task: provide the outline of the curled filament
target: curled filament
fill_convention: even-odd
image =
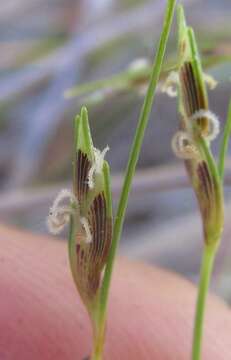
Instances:
[[[73,203],[77,209],[78,205],[78,202],[76,198],[70,190],[64,189],[60,191],[53,203],[52,207],[50,208],[49,213],[47,219],[47,226],[50,233],[54,234],[58,234],[62,231],[66,224],[68,224],[70,219],[70,215],[74,213],[74,210],[72,206]],[[62,204],[65,200],[69,202],[67,205],[62,205]]]
[[[199,155],[199,153],[190,136],[184,131],[179,131],[173,136],[172,143],[172,147],[173,151],[178,158],[186,160],[193,159],[197,159]]]
[[[177,95],[177,87],[179,83],[179,76],[177,72],[175,71],[171,71],[167,77],[161,88],[161,92],[164,93],[165,93],[170,97],[176,97]]]
[[[208,120],[208,130],[202,134],[208,141],[211,141],[215,139],[219,133],[220,127],[219,121],[217,116],[212,112],[208,110],[200,110],[198,111],[197,111],[191,116],[189,120],[192,121],[196,122],[200,120],[202,118],[204,118]]]

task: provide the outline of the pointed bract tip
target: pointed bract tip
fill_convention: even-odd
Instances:
[[[81,114],[81,118],[84,120],[86,120],[87,119],[88,121],[88,112],[87,108],[84,106],[82,106],[80,114]]]
[[[179,41],[182,37],[183,33],[187,27],[186,20],[183,7],[180,3],[177,8],[177,19],[179,35]]]
[[[186,27],[186,20],[183,6],[182,4],[178,4],[177,9],[177,19],[179,24],[182,24],[180,25]]]

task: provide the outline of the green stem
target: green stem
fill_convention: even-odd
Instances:
[[[212,249],[205,246],[202,259],[200,275],[200,279],[198,296],[197,301],[195,318],[194,329],[193,341],[192,356],[192,360],[200,360],[201,358],[202,337],[203,333],[204,316],[205,310],[206,300],[208,292],[211,275],[213,267],[214,260],[216,252],[216,249]]]
[[[220,177],[223,182],[224,174],[225,162],[225,158],[227,153],[228,147],[231,131],[231,100],[230,102],[228,112],[228,114],[224,130],[224,133],[220,149],[219,156],[218,169],[220,176]]]
[[[154,63],[152,68],[150,80],[148,88],[140,115],[134,139],[130,153],[122,190],[120,198],[114,226],[112,244],[105,272],[101,289],[101,298],[99,302],[99,315],[98,320],[101,327],[105,327],[106,316],[108,299],[112,273],[115,258],[121,234],[128,202],[128,199],[140,152],[145,132],[148,122],[155,94],[156,89],[160,75],[163,60],[172,22],[176,0],[168,0],[163,27]]]
[[[96,327],[94,331],[93,348],[92,353],[91,360],[101,360],[102,358],[103,351],[104,347],[105,333],[105,321],[102,327],[101,323],[97,325],[99,325],[99,327]]]

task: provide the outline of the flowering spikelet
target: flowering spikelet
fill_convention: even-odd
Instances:
[[[47,224],[50,231],[55,234],[59,233],[66,224],[70,222],[69,251],[70,265],[74,280],[80,295],[93,321],[93,319],[96,308],[100,286],[104,268],[107,260],[111,244],[112,232],[112,211],[109,178],[109,167],[104,158],[107,151],[108,147],[101,152],[93,146],[89,128],[87,110],[83,108],[80,115],[75,118],[75,133],[73,167],[73,193],[69,190],[63,190],[59,193],[52,206],[48,215]]]
[[[179,157],[184,159],[187,171],[196,194],[202,217],[205,243],[209,246],[216,246],[221,234],[223,227],[223,197],[220,180],[216,164],[210,150],[210,143],[217,135],[219,131],[219,122],[216,116],[209,109],[208,99],[204,76],[202,70],[193,30],[186,26],[183,9],[179,7],[178,19],[179,25],[179,54],[178,73],[179,81],[178,85],[179,103],[179,109],[181,116],[180,129],[173,138],[172,144],[175,154]]]
[[[80,295],[88,310],[91,313],[97,300],[97,295],[101,284],[101,280],[111,245],[112,231],[112,212],[109,179],[109,168],[104,158],[107,151],[108,147],[101,152],[93,146],[89,128],[87,110],[83,108],[80,115],[75,120],[75,142],[73,167],[74,171],[73,182],[73,191],[79,205],[79,210],[77,214],[71,217],[72,221],[70,238],[69,243],[69,252],[72,274]]]

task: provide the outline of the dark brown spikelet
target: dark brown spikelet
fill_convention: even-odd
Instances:
[[[199,81],[197,76],[195,76],[194,70],[191,62],[185,62],[182,66],[180,70],[180,82],[182,89],[182,94],[184,107],[186,114],[187,118],[189,118],[199,110],[208,110],[208,102],[207,98]],[[208,118],[203,117],[198,120],[198,124],[203,132],[208,132]]]
[[[91,164],[86,154],[85,154],[79,149],[76,154],[76,160],[75,160],[77,165],[75,169],[76,173],[75,176],[76,182],[75,186],[76,196],[79,201],[80,205],[86,197],[87,193],[89,189],[88,182],[88,175],[91,165]]]
[[[211,221],[209,220],[214,221],[213,220],[209,218],[214,215],[214,210],[216,210],[215,203],[216,205],[216,195],[213,180],[209,171],[207,163],[204,161],[202,161],[198,163],[197,169],[198,181],[198,185],[196,189],[196,193],[198,200],[199,205],[203,220],[204,220],[204,224],[207,224]],[[207,236],[205,236],[205,241],[207,238]],[[204,227],[204,231],[206,232],[206,230]]]
[[[192,154],[184,152],[184,144],[181,144],[182,155],[179,151],[180,156],[184,159],[187,172],[193,188],[195,192],[200,210],[202,220],[204,235],[204,240],[207,246],[216,246],[220,238],[223,228],[224,218],[223,195],[217,165],[210,149],[210,143],[215,136],[218,129],[215,117],[213,117],[209,109],[208,96],[206,86],[206,80],[203,71],[193,29],[187,26],[182,7],[179,7],[178,17],[179,33],[179,38],[178,42],[179,46],[178,62],[179,86],[179,108],[181,115],[179,136],[184,133],[186,141],[188,139],[191,146]],[[178,156],[178,148],[173,148]],[[178,145],[174,142],[173,145]]]
[[[100,283],[101,273],[104,267],[111,246],[112,228],[112,220],[107,217],[106,208],[106,200],[103,192],[95,197],[90,207],[88,214],[88,220],[92,237],[91,243],[84,242],[82,238],[83,234],[78,234],[76,249],[77,257],[77,263],[78,283],[80,294],[88,301],[94,297],[99,287]]]
[[[206,213],[209,213],[214,199],[213,197],[214,193],[213,183],[208,169],[207,162],[203,161],[198,164],[197,171],[199,181],[198,188],[198,192],[204,199],[204,201],[199,202],[204,204],[203,209],[202,209],[206,219],[207,216]]]

